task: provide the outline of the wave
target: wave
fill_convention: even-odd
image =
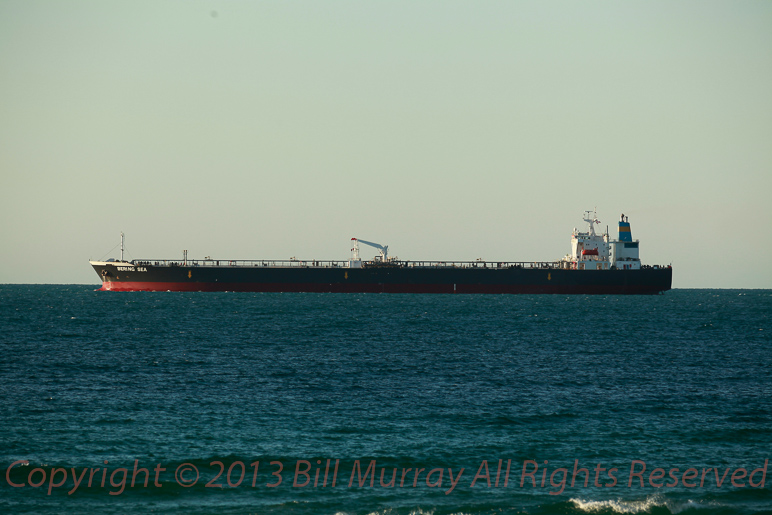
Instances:
[[[705,504],[691,500],[680,501],[680,500],[665,499],[660,495],[654,495],[640,500],[614,500],[592,501],[573,498],[569,500],[580,512],[604,514],[618,513],[627,514],[677,514],[687,510],[706,508],[716,508],[721,506],[714,502]]]

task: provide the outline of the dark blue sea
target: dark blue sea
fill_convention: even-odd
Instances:
[[[385,515],[538,514],[772,514],[772,290],[674,290],[658,296],[571,296],[203,293],[120,293],[96,291],[93,285],[0,285],[0,513],[371,514]]]

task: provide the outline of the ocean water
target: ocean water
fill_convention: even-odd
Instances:
[[[675,290],[659,296],[529,296],[207,293],[115,293],[94,291],[96,286],[1,285],[0,298],[0,513],[84,513],[455,514],[693,513],[702,515],[772,513],[772,312],[772,290]]]

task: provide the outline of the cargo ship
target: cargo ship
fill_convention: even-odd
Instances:
[[[505,294],[659,294],[672,288],[672,266],[642,265],[639,256],[639,240],[633,240],[628,219],[623,214],[618,224],[618,239],[610,239],[608,229],[602,234],[596,233],[595,226],[600,223],[594,211],[586,211],[583,220],[589,224],[585,232],[574,230],[571,236],[571,252],[561,259],[553,262],[471,261],[403,261],[388,255],[388,246],[352,237],[351,258],[345,261],[300,260],[251,260],[189,259],[185,250],[181,260],[156,259],[124,260],[123,234],[121,234],[121,258],[104,261],[89,261],[102,281],[102,291],[227,291],[274,292],[387,293]],[[370,260],[360,259],[360,244],[375,248],[380,253]]]

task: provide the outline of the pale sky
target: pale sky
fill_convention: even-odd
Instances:
[[[603,227],[615,228],[620,212],[628,215],[645,264],[673,264],[675,288],[772,288],[772,1],[529,1],[295,1],[291,2],[159,1],[0,1],[0,283],[100,283],[87,260],[113,257],[122,230],[130,258],[180,258],[185,248],[191,257],[226,259],[348,259],[351,236],[390,245],[390,254],[405,259],[521,261],[561,259],[570,249],[570,234],[586,209],[596,208]]]

